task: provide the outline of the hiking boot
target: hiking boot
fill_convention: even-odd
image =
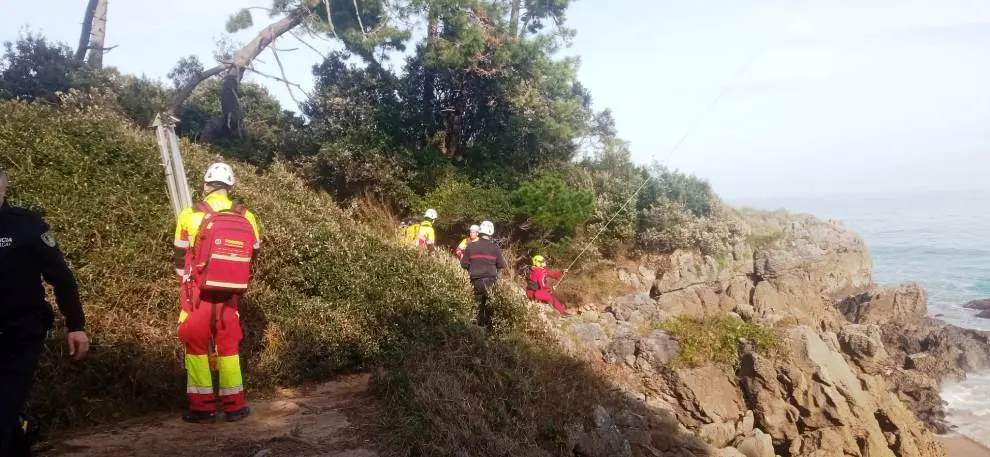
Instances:
[[[182,418],[184,421],[192,423],[209,424],[216,422],[216,413],[211,411],[187,411],[183,413]]]
[[[226,421],[230,422],[234,422],[239,421],[248,417],[251,413],[251,409],[248,405],[238,410],[229,412],[225,412],[225,417]]]

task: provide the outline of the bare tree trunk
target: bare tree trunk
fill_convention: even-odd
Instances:
[[[433,108],[434,95],[436,75],[436,69],[428,65],[424,65],[424,75],[423,96],[424,108],[428,111],[432,112]],[[435,9],[431,7],[429,13],[427,44],[427,54],[434,50],[433,49],[438,36],[439,30],[438,18]]]
[[[522,0],[512,0],[511,14],[510,18],[511,30],[512,35],[516,38],[519,34],[519,24],[521,4]]]
[[[93,19],[98,4],[101,0],[89,0],[84,16],[80,37],[76,52],[74,56],[75,60],[82,61],[85,57],[90,45],[90,37],[93,24]]]
[[[98,2],[93,14],[91,31],[89,41],[89,57],[87,62],[91,67],[99,69],[103,66],[103,57],[106,51],[105,46],[105,41],[107,22],[108,0],[97,0]]]
[[[424,141],[429,142],[435,130],[436,118],[435,94],[437,74],[437,70],[435,66],[431,65],[424,61],[424,74],[422,99],[423,103],[422,109],[426,117],[426,122],[424,134]],[[427,54],[433,51],[439,35],[439,20],[436,8],[431,6],[428,13],[429,17],[428,21],[427,50]]]

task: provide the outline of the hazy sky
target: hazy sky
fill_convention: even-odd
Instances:
[[[728,199],[762,196],[911,191],[923,189],[990,188],[983,178],[990,163],[990,42],[990,1],[984,0],[576,0],[567,20],[579,32],[567,54],[581,56],[580,78],[591,89],[597,108],[612,107],[621,136],[631,141],[636,161],[657,160],[706,178]],[[110,0],[108,45],[119,45],[104,61],[128,72],[162,78],[182,55],[197,54],[207,65],[228,14],[239,7],[268,4],[268,0],[173,0],[168,7],[151,7],[153,2]],[[0,39],[12,39],[22,25],[74,46],[86,0],[43,2],[0,0]],[[282,55],[291,79],[311,88],[309,68],[319,57],[290,38],[279,46],[301,48]],[[727,84],[725,95],[678,150],[668,157],[669,151]],[[289,107],[292,103],[284,86],[260,78]],[[265,53],[261,71],[277,73],[271,54]],[[234,38],[246,42],[251,32],[242,32]],[[748,61],[748,70],[733,79]]]

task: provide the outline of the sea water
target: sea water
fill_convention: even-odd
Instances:
[[[917,282],[927,290],[929,297],[929,315],[961,327],[990,330],[990,319],[975,318],[977,311],[966,309],[961,306],[971,300],[990,297],[990,191],[953,191],[877,196],[754,199],[731,203],[762,209],[784,208],[790,211],[811,214],[821,218],[839,220],[863,237],[872,258],[874,279],[879,285],[893,286],[910,281]],[[949,418],[958,432],[984,444],[990,445],[990,372],[968,374],[966,381],[944,385],[942,395],[949,408]]]

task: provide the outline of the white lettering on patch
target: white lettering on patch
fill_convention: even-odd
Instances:
[[[13,242],[13,238],[9,237],[0,237],[0,248],[4,248],[12,246]]]

